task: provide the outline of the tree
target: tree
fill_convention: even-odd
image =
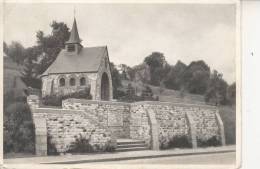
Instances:
[[[12,41],[10,45],[8,45],[4,43],[4,50],[8,56],[10,56],[14,62],[16,62],[18,64],[22,64],[23,61],[25,57],[25,49],[21,43],[16,41]]]
[[[148,56],[144,59],[144,63],[146,63],[150,68],[150,76],[151,76],[150,80],[150,84],[157,86],[159,86],[161,81],[162,81],[164,76],[169,72],[170,68],[170,67],[165,60],[163,53],[157,52],[153,52],[152,54]]]
[[[131,102],[135,100],[135,90],[131,84],[130,82],[127,87],[126,95],[126,99],[125,97],[126,101],[130,101]]]
[[[8,53],[8,46],[4,40],[3,45],[3,50],[7,55]]]
[[[146,85],[142,91],[141,96],[143,100],[153,100],[153,94],[152,89],[148,86]]]
[[[122,86],[120,75],[114,64],[115,63],[110,62],[110,67],[112,79],[113,89],[113,96],[116,100],[118,97],[118,88]]]
[[[65,47],[65,43],[69,38],[70,32],[69,34],[69,29],[65,23],[53,21],[50,26],[51,26],[52,30],[52,34],[50,35],[43,35],[45,34],[41,31],[38,31],[36,35],[37,41],[38,46],[36,47],[39,52],[39,53],[38,57],[42,57],[38,66],[37,67],[37,72],[38,74],[42,74],[53,62],[56,58],[59,52]]]
[[[233,83],[229,86],[228,85],[227,92],[227,98],[229,102],[231,105],[235,105],[236,103],[236,83],[235,82]]]
[[[210,76],[210,68],[204,61],[200,60],[201,61],[195,61],[191,62],[189,66],[186,68],[181,77],[181,84],[184,85],[188,92],[195,94],[205,94]]]
[[[214,103],[216,106],[222,104],[226,104],[227,102],[226,94],[228,85],[222,78],[223,75],[219,73],[218,73],[215,69],[211,75],[208,85],[207,90],[205,94],[205,101],[208,102]]]
[[[177,90],[179,90],[185,86],[181,83],[181,81],[183,74],[185,71],[187,67],[183,62],[179,61],[175,64],[175,65],[170,67],[170,70],[168,74],[166,75],[164,83],[166,88]]]

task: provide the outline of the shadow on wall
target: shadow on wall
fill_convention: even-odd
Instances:
[[[160,140],[160,149],[164,149],[179,148],[192,148],[191,138],[188,137],[190,136],[182,135],[180,136],[175,136],[169,139],[171,140],[167,141],[164,137],[164,139]]]

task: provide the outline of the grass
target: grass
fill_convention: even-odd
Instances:
[[[225,133],[226,143],[228,145],[236,144],[236,115],[235,106],[220,106],[219,109],[219,113],[224,124],[224,129]]]
[[[154,95],[159,96],[159,101],[164,102],[177,102],[197,104],[205,104],[204,100],[204,96],[200,95],[185,93],[182,95],[180,91],[163,88],[164,89],[160,89],[160,87],[149,85],[147,85],[151,88]],[[136,89],[137,95],[139,92],[139,95],[144,87],[144,86],[142,82],[135,82],[127,80],[122,80],[122,87],[125,91],[126,89],[128,84],[131,83],[131,85]]]

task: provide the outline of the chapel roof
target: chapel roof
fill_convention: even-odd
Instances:
[[[97,47],[85,47],[80,50],[79,53],[75,54],[71,54],[65,50],[66,49],[61,50],[56,59],[51,65],[42,75],[42,76],[50,74],[72,73],[89,72],[97,72],[101,63],[101,59],[106,55],[108,54],[106,46],[101,46]]]

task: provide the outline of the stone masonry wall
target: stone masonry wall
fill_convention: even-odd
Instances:
[[[41,108],[37,107],[37,99],[29,96],[28,102],[32,109],[34,119],[45,119],[46,121],[47,134],[51,136],[53,142],[56,146],[59,152],[67,151],[70,144],[75,140],[75,136],[81,134],[87,137],[91,136],[91,144],[105,145],[109,140],[113,141],[117,138],[129,138],[133,139],[144,140],[149,147],[154,149],[158,149],[158,145],[167,145],[171,139],[175,138],[175,136],[186,136],[192,143],[193,148],[197,148],[197,140],[206,140],[216,136],[224,146],[225,142],[223,124],[216,108],[212,106],[185,104],[158,102],[154,102],[148,101],[132,103],[127,103],[104,101],[94,101],[78,99],[68,99],[63,101],[61,109],[55,109]],[[39,126],[42,132],[43,126]]]
[[[36,153],[39,155],[48,154],[41,151],[47,151],[47,137],[50,137],[50,143],[55,145],[57,152],[62,153],[68,151],[72,143],[75,142],[76,138],[82,136],[82,137],[90,140],[90,143],[96,151],[102,151],[105,147],[108,142],[115,143],[115,139],[108,128],[104,125],[89,115],[89,113],[82,110],[78,110],[53,108],[40,108],[36,96],[28,96],[27,101],[30,106],[32,113],[36,129]],[[44,126],[47,128],[44,135]]]
[[[120,138],[129,138],[129,131],[130,133],[129,125],[130,121],[129,123],[130,116],[129,111],[130,105],[128,104],[114,102],[98,101],[93,101],[78,99],[68,99],[63,101],[62,105],[64,109],[73,110],[84,110],[89,116],[97,121],[104,126],[105,126],[113,133],[115,137]]]

